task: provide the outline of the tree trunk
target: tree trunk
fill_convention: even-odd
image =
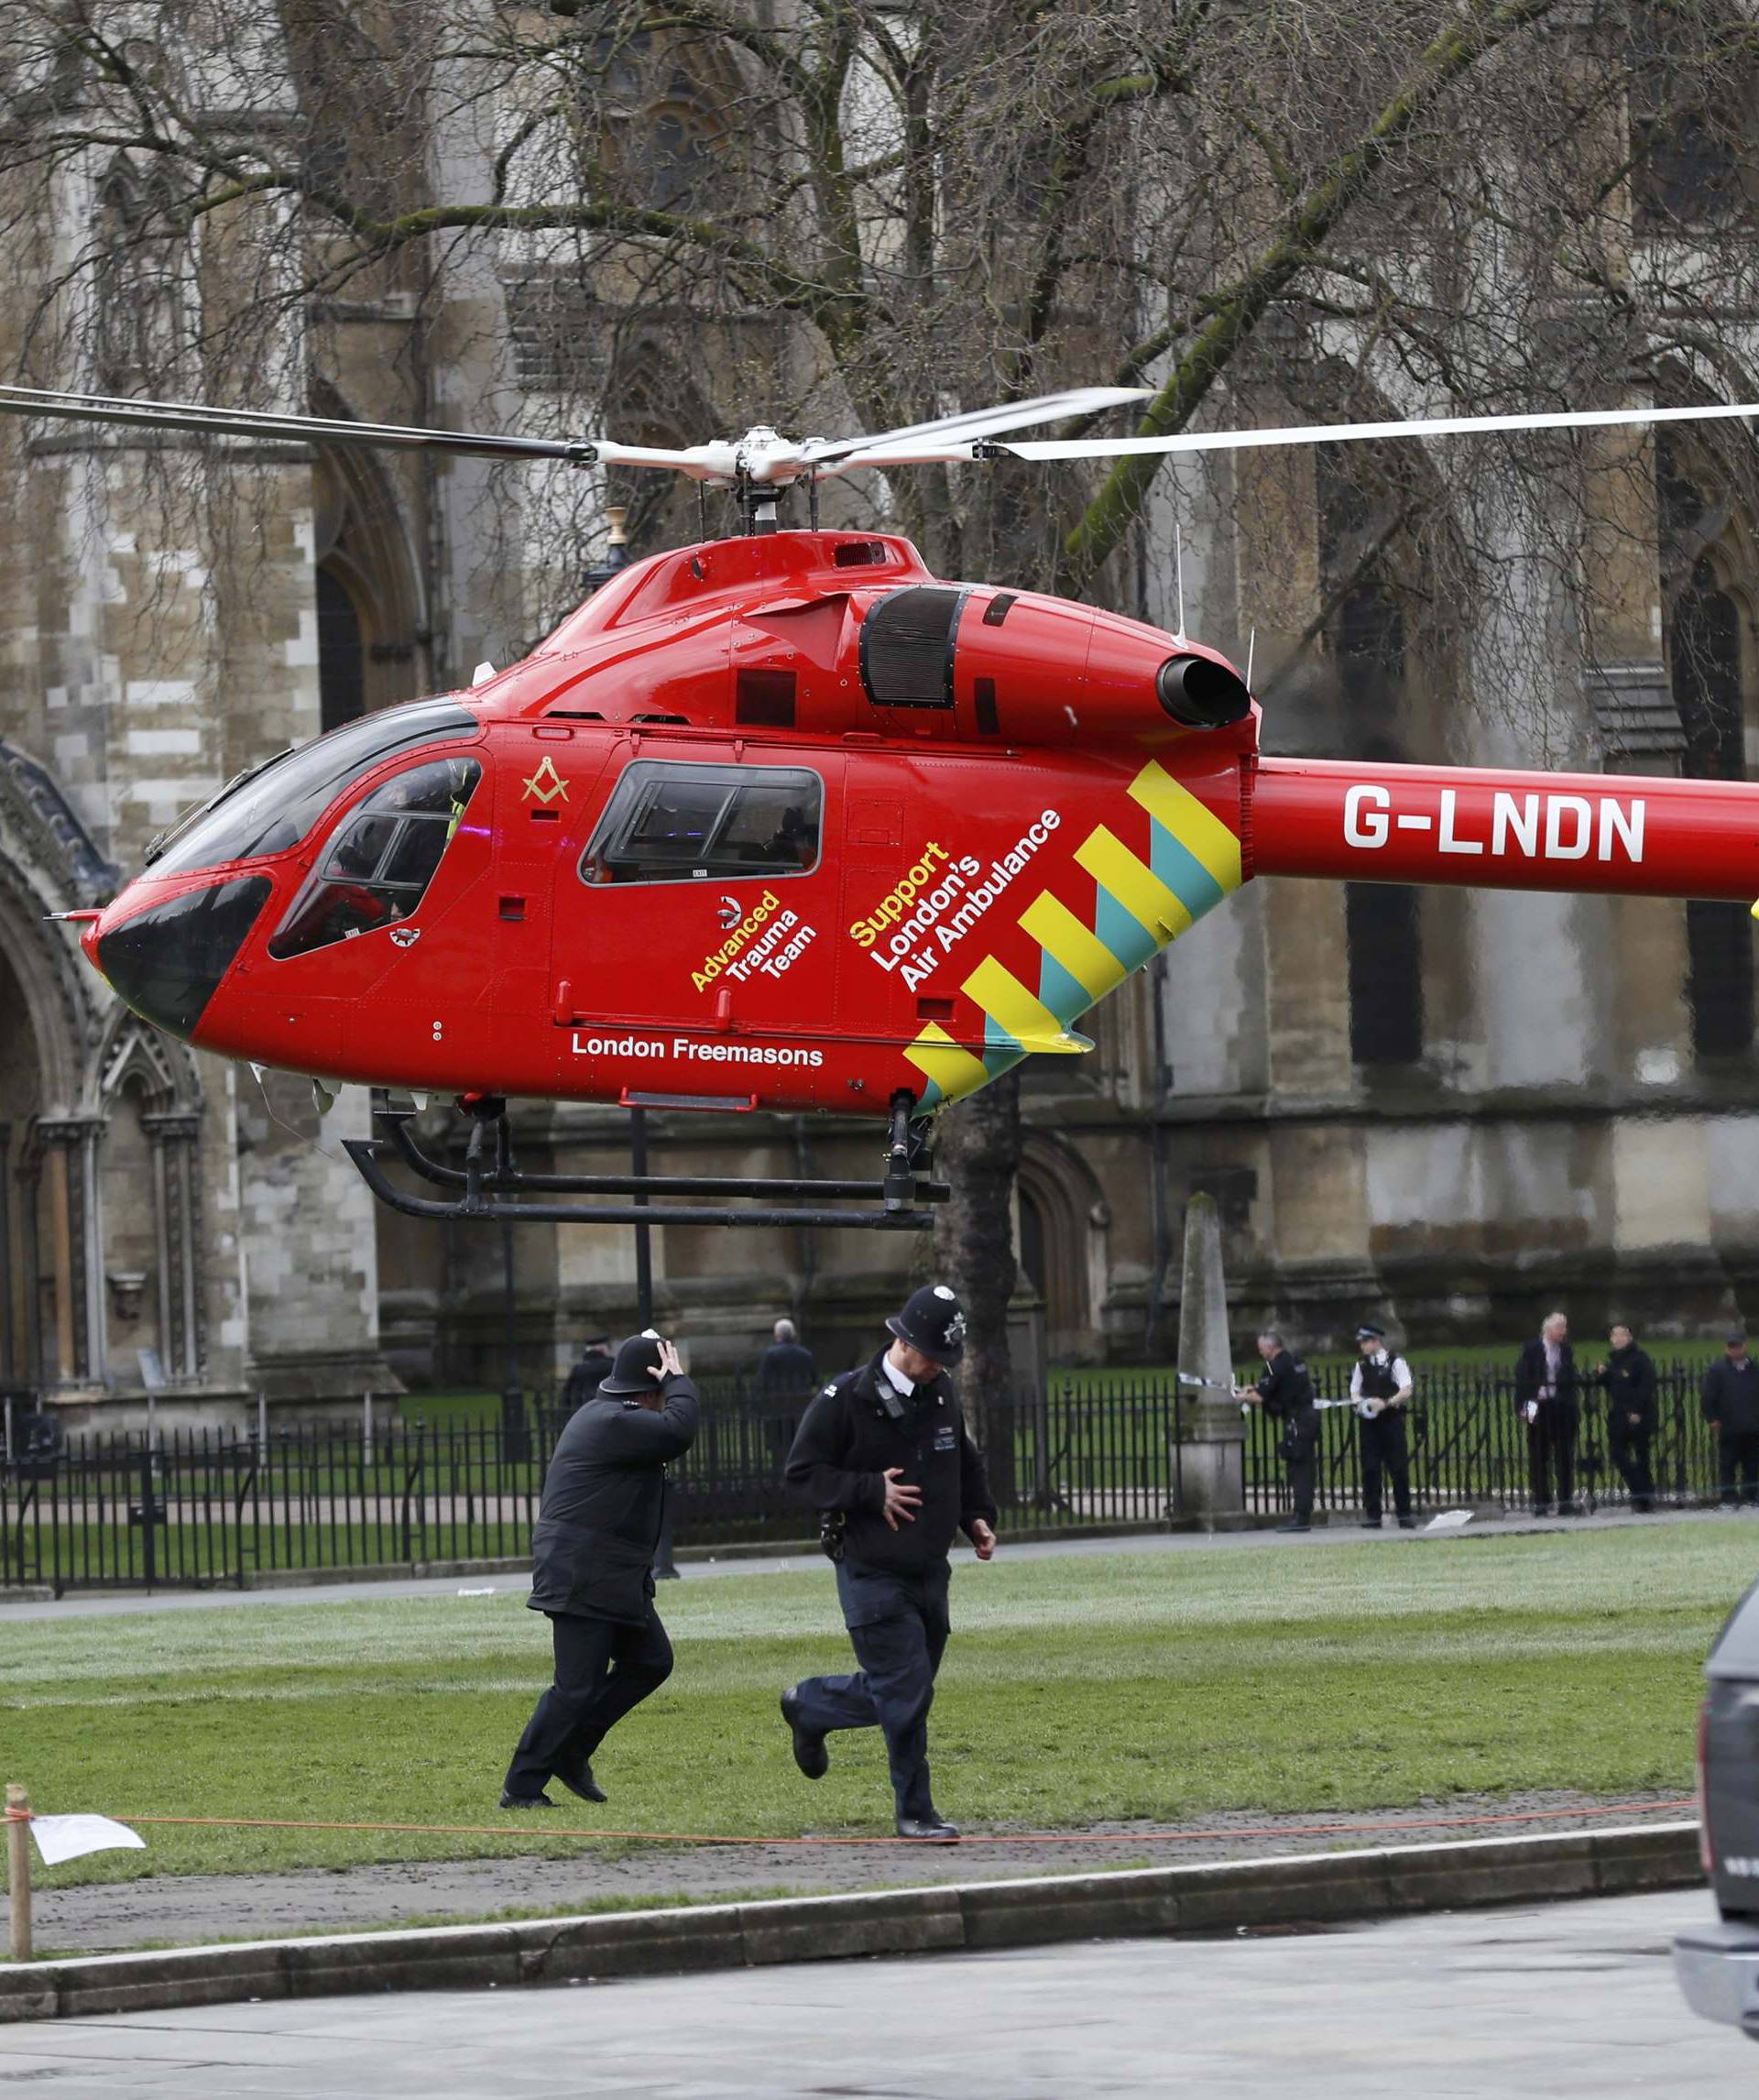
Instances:
[[[1018,1074],[1011,1072],[945,1111],[937,1121],[936,1169],[951,1185],[952,1196],[937,1215],[934,1237],[936,1276],[956,1291],[967,1318],[967,1346],[958,1381],[971,1432],[987,1452],[996,1500],[1005,1507],[1013,1498],[1014,1394],[1008,1336],[1008,1310],[1018,1270],[1012,1240],[1012,1191],[1021,1154]]]

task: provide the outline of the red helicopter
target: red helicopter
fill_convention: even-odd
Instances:
[[[1759,896],[1759,788],[1721,782],[1261,758],[1258,706],[1236,667],[1185,635],[1042,594],[937,579],[901,537],[817,529],[817,483],[854,468],[1011,456],[1043,460],[1514,429],[1572,428],[1759,413],[1755,406],[1600,411],[1109,439],[1002,441],[1001,434],[1142,398],[1131,389],[1089,388],[858,441],[793,443],[769,430],[683,451],[437,432],[0,388],[0,410],[240,436],[396,445],[674,469],[737,493],[747,531],[627,566],[523,661],[463,692],[383,710],[268,760],[153,842],[145,868],[102,912],[75,913],[85,955],[134,1011],[203,1050],[336,1083],[454,1095],[479,1121],[464,1168],[430,1158],[399,1114],[386,1137],[348,1143],[377,1194],[414,1215],[642,1220],[648,1196],[747,1199],[759,1207],[668,1209],[668,1220],[921,1227],[941,1189],[929,1179],[923,1119],[1032,1054],[1078,1055],[1091,1046],[1076,1023],[1119,982],[1255,874],[1745,900]],[[656,1108],[863,1113],[890,1121],[887,1175],[879,1184],[523,1176],[513,1165],[501,1111],[509,1094]],[[800,482],[813,501],[809,530],[777,530],[778,493]],[[395,1155],[442,1193],[412,1197],[384,1172]],[[560,1196],[635,1197],[585,1211]]]

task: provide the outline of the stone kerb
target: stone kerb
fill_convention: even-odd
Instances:
[[[981,1950],[1082,1939],[1223,1933],[1255,1928],[1297,1929],[1451,1909],[1692,1887],[1701,1879],[1695,1824],[1680,1822],[1594,1831],[832,1896],[268,1941],[0,1966],[0,2021],[13,2022],[394,1989],[464,1989],[683,1973],[824,1959]]]

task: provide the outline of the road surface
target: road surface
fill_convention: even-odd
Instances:
[[[1759,2050],[1734,2032],[1697,2021],[1677,1995],[1666,1953],[1673,1931],[1708,1915],[1708,1898],[1695,1892],[1447,1915],[1323,1934],[1212,1941],[1095,1941],[1010,1953],[836,1963],[531,1991],[377,1996],[0,2028],[0,2085],[58,2096],[177,2095],[179,2100],[377,2100],[399,2092],[432,2099],[803,2100],[827,2095],[901,2100],[1683,2100],[1753,2090]]]

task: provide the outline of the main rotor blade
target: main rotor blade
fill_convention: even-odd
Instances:
[[[836,441],[808,441],[801,449],[808,460],[841,465],[880,464],[871,455],[938,441],[974,440],[1006,431],[1031,428],[1152,398],[1153,388],[1089,386],[949,416],[862,437]]]
[[[612,457],[620,448],[592,442],[363,423],[346,420],[270,413],[0,386],[0,413],[103,423],[127,428],[182,430],[216,435],[293,443],[319,443],[426,450],[502,457],[562,459],[584,465]]]
[[[1186,432],[1162,436],[994,443],[963,456],[980,457],[999,453],[1031,461],[1108,458],[1383,440],[1409,437],[1426,438],[1492,432],[1640,426],[1707,420],[1732,420],[1759,416],[1759,404],[1717,403],[1686,407],[1660,407],[1398,420],[1386,421],[1213,432]],[[927,461],[947,457],[944,452],[925,450],[916,456]]]

